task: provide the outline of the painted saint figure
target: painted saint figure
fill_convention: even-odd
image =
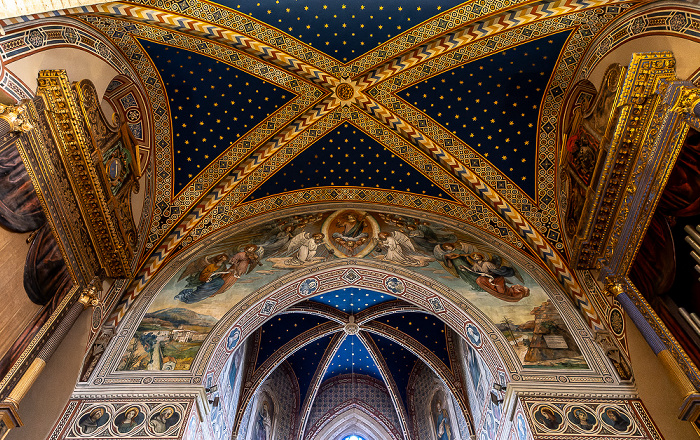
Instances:
[[[452,436],[447,409],[443,407],[439,399],[436,403],[435,425],[436,431],[436,435],[438,440],[451,440]]]
[[[191,304],[225,292],[242,276],[251,272],[259,265],[264,249],[254,244],[248,244],[240,251],[232,256],[228,262],[228,268],[224,268],[226,254],[219,255],[211,263],[206,256],[190,264],[185,270],[179,279],[187,278],[187,287],[178,293],[174,298],[188,304]]]
[[[97,407],[81,418],[78,424],[80,426],[82,434],[89,434],[94,432],[101,426],[105,424],[108,418],[108,417],[105,413],[105,407]]]
[[[609,425],[616,430],[620,432],[626,432],[630,427],[631,421],[623,414],[615,408],[607,408],[601,417],[605,423]]]
[[[141,413],[139,408],[135,406],[130,407],[115,419],[115,424],[119,433],[128,433],[141,423],[145,417],[143,413]]]
[[[272,435],[272,413],[269,407],[268,401],[264,400],[260,409],[258,412],[255,424],[255,431],[254,440],[270,440]]]
[[[476,290],[484,291],[499,299],[509,302],[516,302],[530,295],[530,289],[522,285],[513,283],[514,278],[522,283],[522,278],[514,268],[503,264],[500,256],[494,254],[488,261],[483,253],[475,251],[473,246],[462,243],[444,243],[435,246],[433,251],[436,258],[448,272],[464,281]]]
[[[179,415],[172,406],[166,406],[157,414],[152,417],[149,423],[149,425],[154,432],[159,434],[165,432],[179,421],[180,416]]]
[[[359,218],[353,213],[348,213],[338,219],[335,224],[336,228],[342,228],[342,232],[334,232],[332,235],[334,242],[339,246],[343,248],[348,249],[351,254],[354,254],[356,248],[358,248],[364,244],[369,238],[369,234],[364,231],[367,227],[365,216]]]
[[[568,413],[568,417],[571,422],[579,427],[583,430],[587,431],[591,431],[595,428],[596,421],[595,417],[580,407],[576,407]]]
[[[553,430],[557,430],[561,425],[562,421],[562,417],[551,408],[546,406],[543,406],[536,411],[534,416],[537,421],[543,425],[548,429]]]

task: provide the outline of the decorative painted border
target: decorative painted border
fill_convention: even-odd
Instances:
[[[464,37],[463,44],[476,38],[503,30],[504,28],[518,26],[528,22],[570,13],[616,2],[606,0],[579,2],[567,0],[524,7],[510,12],[507,21],[502,17],[491,17],[471,28],[459,30]],[[594,329],[602,329],[602,324],[596,313],[559,256],[552,252],[541,236],[525,223],[521,216],[510,216],[511,209],[508,205],[505,211],[499,210],[502,215],[509,217],[514,226],[520,229],[524,228],[523,235],[527,238],[533,238],[535,247],[574,298]],[[163,261],[177,246],[184,236],[188,234],[201,217],[210,211],[213,206],[208,201],[200,205],[205,208],[190,213],[165,242],[159,246],[139,275],[139,279],[113,316],[113,325],[119,322],[132,301],[137,296],[152,273],[158,270]],[[235,33],[219,29],[214,26],[165,13],[148,14],[145,10],[134,7],[119,7],[105,12],[113,14],[131,14],[132,18],[154,20],[177,29],[194,29],[196,33],[208,35],[216,39],[228,39],[234,41],[246,41],[237,44],[245,44],[252,50],[259,50],[253,41]],[[280,63],[287,63],[297,71],[313,76],[313,68],[286,57],[281,53],[275,52],[267,55]],[[390,114],[376,113],[371,101],[362,106],[385,122],[394,125]],[[492,191],[478,189],[482,197],[491,198]],[[209,199],[221,198],[218,187]],[[331,81],[330,77],[316,75],[323,82]],[[227,14],[228,19],[241,19],[235,14]],[[241,177],[233,175],[229,181],[233,183]],[[253,23],[248,32],[253,32],[257,27]],[[478,29],[477,33],[470,36],[471,29]],[[270,151],[261,151],[259,157],[266,155]],[[440,55],[439,49],[430,56]],[[619,12],[620,7],[615,7],[615,13]],[[490,199],[492,203],[501,204],[500,200],[496,202]],[[250,165],[256,165],[257,157]],[[208,4],[206,8],[211,13],[211,8]],[[313,113],[318,114],[319,109],[315,109]]]
[[[419,278],[420,288],[434,293],[417,299],[423,307],[430,311],[450,300],[450,312],[441,313],[451,327],[466,338],[465,323],[472,322],[479,326],[489,344],[484,344],[480,349],[487,363],[494,372],[505,362],[503,368],[513,380],[582,383],[606,385],[616,383],[616,379],[611,368],[593,343],[590,332],[555,282],[545,275],[541,268],[535,265],[522,255],[516,256],[499,240],[492,238],[487,244],[508,254],[509,258],[532,275],[550,295],[566,322],[573,326],[570,331],[578,341],[592,371],[568,371],[569,377],[559,375],[553,370],[523,369],[508,344],[497,329],[476,310],[471,309],[462,296],[436,283],[433,279]],[[326,265],[295,272],[274,282],[250,296],[229,312],[212,331],[203,345],[191,371],[175,372],[159,372],[154,379],[163,382],[186,383],[200,383],[203,377],[212,374],[216,377],[231,349],[226,347],[227,336],[232,331],[240,332],[239,341],[252,332],[274,312],[283,308],[279,301],[296,301],[306,298],[298,294],[298,285],[307,271],[310,275],[321,268],[348,262],[334,262]],[[150,302],[171,276],[192,258],[196,250],[204,249],[225,235],[227,231],[221,231],[216,235],[205,238],[195,249],[184,251],[165,270],[158,274],[138,303],[138,307],[124,322],[107,350],[109,354],[102,359],[90,380],[92,384],[113,383],[141,383],[143,372],[115,372],[121,354],[137,327]],[[418,275],[411,271],[361,260],[355,262],[361,267],[370,267],[374,270],[387,270],[408,280],[415,285]],[[311,212],[308,207],[278,211],[277,216]],[[260,220],[239,223],[238,228],[251,227]],[[428,221],[445,224],[446,218],[426,217]],[[463,230],[466,226],[458,220],[449,225]],[[299,298],[289,300],[278,290],[284,286],[290,298]],[[316,209],[333,209],[336,205],[319,205]],[[376,289],[383,291],[387,289],[379,280]],[[427,299],[433,297],[439,299],[433,306]],[[403,210],[396,213],[411,215],[411,211]],[[339,279],[338,285],[346,285],[346,281]],[[474,314],[470,319],[464,312]],[[204,361],[208,364],[205,376]],[[469,227],[464,232],[471,233]],[[377,209],[369,205],[368,209]]]

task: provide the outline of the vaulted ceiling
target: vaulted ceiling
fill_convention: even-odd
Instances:
[[[272,369],[280,367],[285,361],[289,365],[298,381],[302,411],[312,408],[318,389],[327,381],[341,375],[368,376],[385,383],[388,393],[393,396],[398,419],[404,419],[408,410],[407,387],[414,368],[422,362],[433,368],[450,387],[455,388],[455,375],[452,366],[454,356],[450,356],[452,336],[448,340],[447,333],[452,331],[439,318],[392,296],[360,288],[344,288],[333,292],[320,295],[297,305],[266,322],[253,337],[252,353],[255,367],[252,376],[262,381]],[[349,320],[360,326],[356,331],[348,330]]]
[[[564,97],[569,87],[588,72],[582,62],[588,48],[612,20],[646,2],[605,0],[421,2],[348,2],[247,0],[214,2],[142,0],[129,4],[115,3],[96,7],[77,18],[109,38],[125,57],[136,76],[133,81],[149,103],[153,145],[146,158],[150,166],[137,279],[114,315],[123,316],[140,292],[177,254],[238,223],[291,206],[372,205],[385,212],[393,208],[426,212],[465,225],[482,236],[500,240],[557,275],[568,293],[582,294],[566,263],[568,256],[557,200],[558,133]],[[300,402],[308,407],[315,391],[324,380],[350,372],[382,379],[399,402],[406,405],[406,382],[416,362],[427,362],[434,371],[451,372],[445,323],[395,298],[362,289],[348,289],[315,297],[266,322],[256,333],[254,373],[259,380],[286,361],[300,382]],[[363,326],[357,335],[344,332],[350,314]],[[433,353],[429,360],[416,354]]]
[[[150,220],[141,260],[145,261],[153,249],[167,247],[165,256],[149,263],[152,271],[181,245],[189,245],[208,234],[246,218],[297,204],[351,201],[408,207],[459,219],[526,251],[533,247],[528,241],[544,241],[565,261],[566,250],[555,198],[557,119],[566,89],[577,76],[586,47],[611,20],[642,2],[529,1],[444,3],[398,2],[385,3],[298,1],[277,3],[252,1],[207,3],[184,0],[179,2],[139,2],[132,6],[112,4],[80,18],[109,37],[121,49],[139,76],[138,83],[151,102],[155,132]]]

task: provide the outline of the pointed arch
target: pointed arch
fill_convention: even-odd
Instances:
[[[402,440],[390,429],[385,425],[382,418],[375,414],[372,408],[368,407],[355,399],[351,399],[338,406],[330,411],[336,415],[332,418],[327,418],[317,425],[311,428],[306,437],[309,440],[323,439],[342,440],[345,436],[353,434],[361,436],[366,440],[381,440],[385,439],[394,440]]]

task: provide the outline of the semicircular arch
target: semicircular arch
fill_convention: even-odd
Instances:
[[[205,376],[216,375],[236,344],[226,347],[226,340],[236,339],[240,342],[273,315],[305,299],[310,295],[299,293],[301,281],[320,274],[334,279],[331,284],[322,284],[323,289],[354,285],[359,281],[374,283],[373,288],[401,298],[438,316],[464,338],[470,337],[465,328],[470,322],[483,338],[477,344],[481,354],[493,372],[500,370],[513,380],[521,380],[522,363],[510,347],[503,334],[494,323],[499,321],[483,313],[479,297],[494,301],[489,295],[472,292],[455,285],[460,280],[450,283],[431,273],[419,272],[420,268],[401,267],[376,259],[362,259],[342,258],[297,269],[278,278],[270,277],[254,286],[246,294],[226,299],[227,312],[221,316],[204,341],[188,372],[177,372],[180,381],[184,375],[190,377],[191,383],[201,383]],[[415,215],[419,219],[464,236],[490,252],[502,254],[540,289],[542,297],[553,304],[584,353],[589,368],[579,372],[584,376],[605,376],[607,382],[615,381],[613,371],[600,357],[591,353],[595,348],[589,329],[558,283],[539,262],[491,236],[477,235],[475,228],[451,220],[405,210],[394,215]],[[156,306],[156,297],[161,294],[169,280],[175,281],[177,274],[190,263],[204,254],[220,252],[226,247],[220,243],[235,231],[226,230],[205,239],[195,246],[183,249],[146,287],[120,329],[121,352],[125,352],[129,335],[133,335],[148,309]],[[240,224],[237,231],[245,231],[286,216],[325,215],[322,209],[337,205],[316,205],[317,210],[295,208],[283,210],[276,216]],[[119,358],[112,357],[108,362],[102,360],[91,380],[118,372]],[[411,287],[407,294],[395,295],[383,281],[395,275]],[[539,374],[553,380],[558,380],[551,370],[546,372],[528,369],[527,377]],[[365,271],[367,275],[356,280],[349,278],[352,269]],[[511,304],[496,300],[498,307]],[[365,209],[363,205],[344,209]]]

